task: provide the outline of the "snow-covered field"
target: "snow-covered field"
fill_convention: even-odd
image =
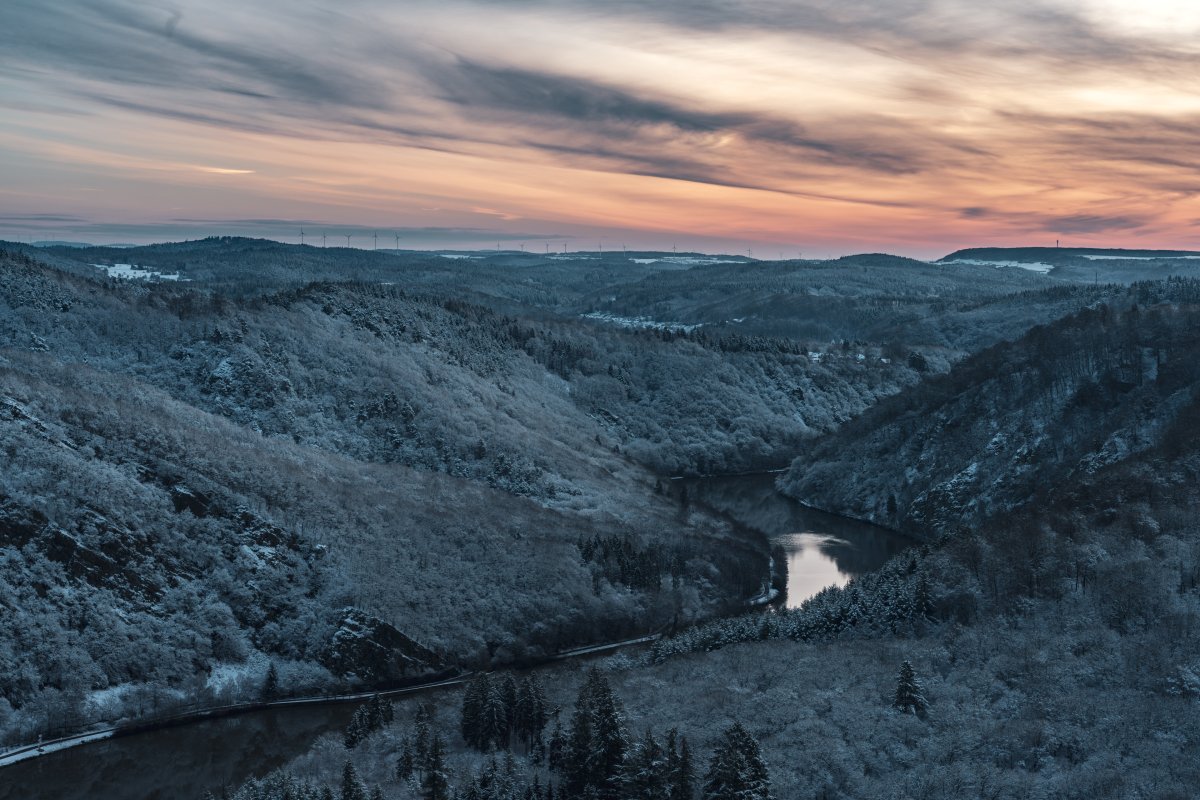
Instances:
[[[749,262],[742,260],[731,260],[723,258],[711,257],[679,256],[665,256],[654,258],[637,258],[631,259],[634,263],[641,264],[665,263],[682,266],[694,266],[726,263],[731,264],[744,264]]]
[[[689,324],[670,322],[662,322],[643,317],[628,318],[601,312],[592,312],[581,316],[585,318],[630,329],[648,329],[690,333],[700,327],[700,324]]]
[[[105,271],[109,277],[126,280],[153,280],[174,281],[189,280],[181,277],[179,273],[170,274],[157,272],[144,267],[128,264],[114,264],[110,265],[92,264],[98,269]]]
[[[1083,258],[1090,260],[1144,260],[1148,261],[1167,260],[1200,260],[1200,256],[1137,256],[1115,255],[1083,255]]]
[[[1047,273],[1053,269],[1053,265],[1037,262],[1007,261],[999,261],[972,259],[954,259],[956,260],[943,262],[945,264],[958,264],[982,266],[991,266],[996,268],[1011,267],[1015,267],[1043,274]]]

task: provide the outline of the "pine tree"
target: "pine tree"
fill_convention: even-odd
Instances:
[[[594,671],[597,678],[594,689],[593,710],[593,750],[589,771],[592,776],[598,797],[602,800],[619,800],[621,785],[622,770],[628,745],[623,727],[620,707],[607,681],[599,671]]]
[[[592,750],[592,724],[589,709],[584,705],[582,695],[574,711],[560,760],[562,777],[562,789],[570,796],[582,796],[592,783],[589,769],[589,761]]]
[[[913,600],[914,612],[918,617],[925,618],[931,618],[933,611],[933,605],[929,583],[926,575],[923,571],[918,577],[914,590],[914,598]]]
[[[357,710],[345,729],[343,737],[343,744],[347,750],[354,749],[366,737],[366,733],[363,720]]]
[[[500,701],[504,706],[504,727],[497,739],[496,746],[508,751],[512,741],[512,730],[516,726],[517,716],[517,686],[516,681],[512,679],[512,675],[505,675],[503,680],[500,684]]]
[[[444,760],[444,746],[440,736],[436,735],[432,739],[429,746],[428,764],[422,780],[422,800],[449,800],[450,795]]]
[[[651,731],[647,729],[641,741],[631,749],[625,767],[624,796],[630,800],[667,800],[667,762],[662,748],[654,738]]]
[[[767,768],[757,741],[740,723],[735,723],[724,731],[722,738],[713,755],[705,779],[703,793],[704,800],[769,800],[769,778]]]
[[[384,800],[384,795],[380,786],[376,786],[373,790],[370,796],[370,800]]]
[[[928,710],[928,701],[924,698],[922,688],[916,677],[915,672],[910,662],[906,660],[902,663],[899,671],[893,707],[904,713],[913,713],[917,716],[923,718]]]
[[[415,759],[422,764],[427,758],[430,739],[430,726],[433,716],[432,708],[428,703],[423,703],[418,706],[414,719],[415,730],[411,743]]]
[[[344,765],[340,800],[367,800],[365,788],[358,778],[357,774],[352,763],[348,759]]]
[[[481,751],[487,749],[487,744],[481,737],[482,726],[481,722],[484,708],[491,690],[489,676],[485,673],[476,677],[467,687],[463,696],[461,724],[461,730],[464,741],[467,745]]]
[[[556,723],[555,727],[551,734],[547,747],[547,763],[550,769],[561,772],[564,768],[567,751],[567,740],[560,726]]]
[[[503,685],[497,682],[490,682],[479,716],[478,747],[482,750],[507,747],[508,713],[505,701]]]
[[[415,770],[417,761],[414,755],[414,749],[409,741],[406,738],[402,744],[395,771],[397,780],[404,781],[410,778],[413,774]]]
[[[678,759],[670,773],[670,783],[669,800],[693,800],[695,793],[695,770],[687,738],[683,737],[680,742],[680,747]]]
[[[562,788],[568,796],[584,796],[589,792],[601,800],[617,799],[621,792],[622,772],[627,746],[619,705],[606,679],[598,670],[593,669],[588,673],[577,699],[565,748],[561,761]]]
[[[279,685],[278,672],[273,661],[269,666],[265,677],[261,693],[263,701],[270,701],[276,699],[279,694]]]
[[[547,703],[542,686],[535,675],[524,678],[517,692],[513,726],[514,731],[527,748],[532,749],[534,743],[540,739],[547,721]]]

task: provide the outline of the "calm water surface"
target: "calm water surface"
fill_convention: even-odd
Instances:
[[[785,551],[787,562],[787,591],[783,602],[786,607],[795,607],[828,586],[845,584],[850,578],[878,568],[893,556],[913,545],[913,540],[878,526],[805,507],[775,490],[775,474],[691,479],[681,481],[691,499],[730,516],[738,523],[761,532]]]

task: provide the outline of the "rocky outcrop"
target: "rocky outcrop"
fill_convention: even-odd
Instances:
[[[343,611],[342,621],[322,658],[323,664],[335,675],[356,678],[365,684],[376,685],[412,677],[430,672],[440,667],[442,663],[435,653],[412,640],[390,624],[359,609],[348,608]]]

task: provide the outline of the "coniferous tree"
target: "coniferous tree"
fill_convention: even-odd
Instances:
[[[905,660],[900,667],[894,699],[893,707],[904,713],[912,713],[919,717],[924,717],[928,708],[928,701],[924,698],[922,688],[916,677],[915,671],[910,662]]]
[[[547,721],[547,703],[543,689],[535,674],[523,679],[517,692],[513,729],[522,742],[529,748],[540,739]]]
[[[359,779],[352,763],[348,760],[344,764],[340,800],[367,800],[365,788]]]
[[[494,681],[489,683],[488,690],[479,715],[479,729],[478,733],[479,749],[484,750],[507,747],[508,741],[507,733],[508,729],[508,712],[505,701],[503,684]]]
[[[370,800],[384,800],[384,795],[381,787],[375,786],[370,796]]]
[[[683,736],[680,741],[680,747],[678,757],[670,773],[670,781],[669,800],[694,800],[696,780],[695,775],[695,770],[687,738]]]
[[[577,703],[564,744],[560,760],[562,777],[562,789],[570,796],[582,796],[592,784],[589,768],[589,763],[593,747],[591,715],[582,695]]]
[[[402,744],[400,753],[398,757],[395,773],[398,780],[403,781],[408,780],[413,774],[415,770],[417,761],[415,757],[414,748],[409,740],[405,739]]]
[[[423,703],[418,706],[414,719],[415,731],[412,740],[413,753],[416,760],[423,763],[427,757],[430,738],[430,726],[433,716],[432,708],[428,703]]]
[[[464,741],[468,746],[478,750],[487,750],[487,744],[481,736],[484,707],[491,692],[490,678],[485,673],[476,677],[467,687],[463,696],[461,723],[461,730]]]
[[[721,739],[712,757],[705,778],[703,793],[704,800],[769,800],[769,775],[757,741],[740,723],[735,723],[724,731]]]
[[[505,729],[504,736],[506,749],[513,733],[516,720],[518,688],[514,679],[511,675],[507,675],[500,685],[500,694],[505,712]]]
[[[642,739],[631,749],[625,765],[624,796],[630,800],[667,800],[668,792],[668,774],[667,761],[663,749],[654,738],[651,731],[647,729]]]
[[[556,723],[555,727],[551,734],[547,747],[547,763],[551,770],[557,771],[561,772],[565,767],[565,760],[567,753],[568,742],[560,726]]]
[[[577,699],[561,763],[562,788],[568,796],[584,796],[587,792],[601,800],[617,799],[621,793],[622,773],[627,747],[619,705],[605,677],[598,670],[592,669],[585,680]]]
[[[264,701],[270,701],[276,699],[279,694],[279,685],[278,672],[273,661],[269,666],[263,685],[261,694]]]
[[[357,711],[352,717],[345,730],[343,736],[343,744],[347,750],[354,749],[366,736],[363,721]]]
[[[597,795],[602,800],[620,800],[622,769],[628,747],[619,705],[607,681],[599,671],[595,671],[596,679],[593,702],[593,752],[590,767]]]
[[[440,735],[435,735],[430,742],[427,765],[422,782],[422,800],[449,800],[450,794],[449,786],[444,763],[444,746]]]

